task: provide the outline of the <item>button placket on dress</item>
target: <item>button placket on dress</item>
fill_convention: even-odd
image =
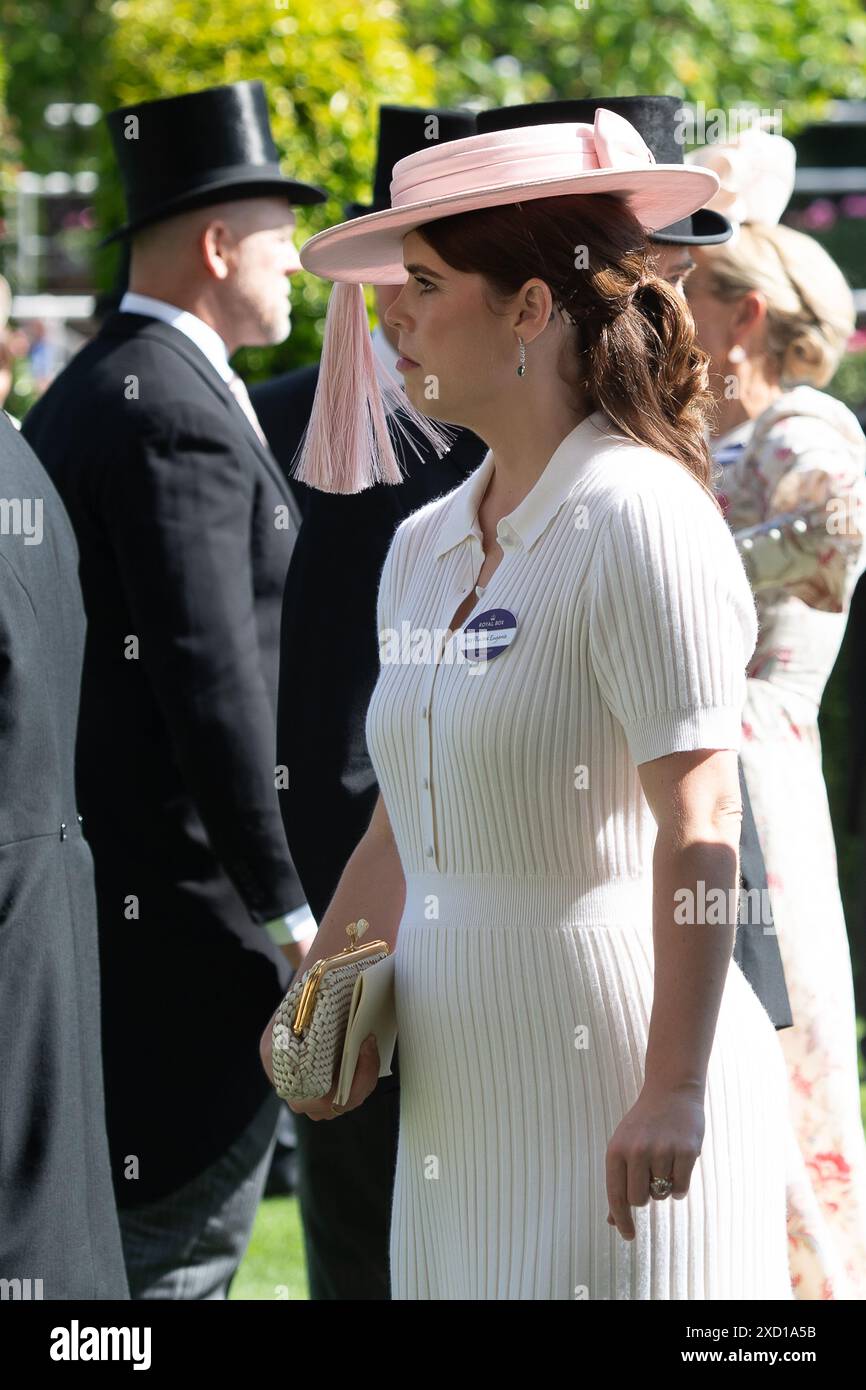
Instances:
[[[453,633],[448,642],[443,644],[441,655],[434,646],[424,683],[421,716],[423,765],[425,771],[421,778],[422,829],[424,842],[424,862],[427,869],[440,871],[439,850],[436,832],[432,778],[432,701],[437,673],[447,647],[460,640],[460,634],[477,609],[482,609],[483,596],[477,602],[464,621]],[[439,627],[443,628],[450,621],[468,593],[473,589],[485,559],[481,532],[477,522],[469,539],[469,548],[464,548],[462,564],[464,573],[469,578],[455,591],[449,591],[447,615]],[[485,593],[509,557],[510,531],[506,523],[500,522],[496,536],[503,549],[503,556],[485,587]]]

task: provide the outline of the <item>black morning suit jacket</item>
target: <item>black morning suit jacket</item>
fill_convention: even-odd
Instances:
[[[55,487],[8,417],[0,411],[0,497],[41,504],[42,522],[31,543],[20,529],[0,528],[0,1279],[30,1281],[29,1297],[55,1300],[128,1299],[105,1129],[100,1030],[99,967],[93,861],[79,822],[74,780],[74,756],[85,630],[74,533]]]
[[[287,578],[282,635],[283,660],[278,711],[278,760],[289,767],[289,790],[280,796],[289,844],[314,916],[321,920],[347,861],[368,826],[378,791],[366,746],[364,717],[380,669],[375,619],[378,580],[390,541],[399,522],[419,507],[459,485],[482,462],[487,447],[467,430],[461,430],[453,448],[440,461],[423,442],[424,461],[408,450],[403,457],[409,476],[400,486],[378,486],[348,497],[319,492],[291,480],[305,517]],[[310,416],[319,368],[312,365],[252,389],[255,409],[277,458],[287,474]],[[792,1021],[777,938],[759,922],[738,928],[733,956],[778,1028],[790,1026]],[[740,854],[743,887],[767,888],[766,872],[741,767],[740,784],[744,810]],[[294,676],[300,654],[303,682]]]
[[[77,536],[88,625],[77,757],[79,803],[96,865],[103,985],[103,1035],[108,1124],[115,1189],[121,1207],[137,1206],[175,1191],[223,1154],[271,1093],[257,1053],[261,1033],[292,973],[260,923],[303,904],[304,896],[287,848],[275,785],[275,715],[282,592],[300,515],[284,476],[210,362],[182,332],[152,317],[118,312],[110,316],[29,413],[23,428],[67,506]]]

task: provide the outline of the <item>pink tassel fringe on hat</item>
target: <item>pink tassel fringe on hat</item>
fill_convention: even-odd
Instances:
[[[292,475],[308,485],[321,490],[346,494],[356,493],[380,482],[399,483],[405,480],[396,459],[387,422],[387,416],[412,449],[421,456],[416,441],[406,427],[410,422],[433,446],[440,457],[447,452],[453,437],[415,409],[400,385],[378,364],[387,384],[380,387],[362,286],[358,283],[337,282],[331,294],[327,310],[322,356],[312,412]]]
[[[310,238],[299,255],[305,269],[337,282],[329,300],[318,383],[312,413],[292,476],[311,486],[328,492],[357,493],[379,482],[398,483],[403,480],[390,437],[388,418],[417,453],[418,445],[406,425],[413,425],[441,454],[447,451],[450,435],[414,407],[398,383],[379,388],[362,284],[405,284],[402,248],[404,236],[428,222],[470,211],[543,197],[608,192],[621,193],[646,231],[661,229],[704,207],[720,187],[714,171],[694,165],[659,165],[635,128],[617,113],[599,107],[593,123],[562,123],[497,131],[438,144],[408,156],[394,164],[390,208],[337,225]]]

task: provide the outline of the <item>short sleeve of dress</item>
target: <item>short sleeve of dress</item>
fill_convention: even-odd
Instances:
[[[606,519],[594,561],[588,618],[588,650],[602,698],[622,727],[635,765],[675,752],[703,749],[740,749],[741,719],[746,690],[746,667],[756,645],[758,626],[754,599],[735,544],[723,518],[697,482],[677,464],[660,458],[626,495],[618,498]]]

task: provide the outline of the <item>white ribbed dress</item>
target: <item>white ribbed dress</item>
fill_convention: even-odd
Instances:
[[[641,1089],[653,986],[652,861],[655,825],[640,786],[636,764],[678,750],[739,747],[746,663],[757,641],[755,603],[729,530],[699,486],[676,461],[618,436],[606,415],[596,412],[565,437],[527,497],[497,527],[504,555],[470,616],[501,607],[516,616],[513,644],[485,664],[457,660],[457,640],[431,649],[476,581],[484,557],[476,511],[492,471],[491,454],[459,488],[410,515],[398,528],[382,571],[378,608],[382,664],[367,716],[368,745],[400,853],[407,889],[395,956],[401,1102],[390,1255],[394,1299],[790,1299],[785,1209],[786,1075],[776,1031],[736,964],[731,963],[709,1067],[705,1139],[686,1200],[635,1208],[636,1240],[627,1243],[607,1222],[605,1155],[609,1139]]]

